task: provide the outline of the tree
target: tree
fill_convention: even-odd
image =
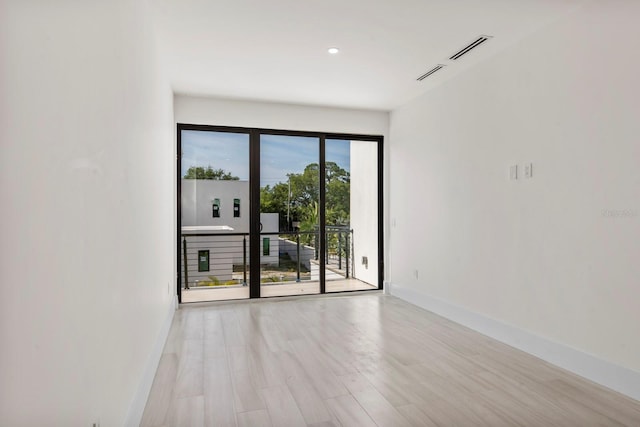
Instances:
[[[240,177],[234,176],[229,172],[222,169],[214,169],[209,165],[208,167],[196,166],[191,166],[187,171],[183,178],[186,179],[197,179],[220,180],[239,180]]]
[[[325,170],[327,178],[326,185],[326,221],[327,225],[345,225],[349,224],[350,216],[350,173],[340,167],[334,162],[327,162]]]
[[[300,221],[301,231],[313,231],[318,223],[317,216],[319,197],[319,165],[315,163],[308,164],[302,173],[289,173],[287,182],[281,182],[271,186],[261,187],[261,211],[280,213],[280,230],[286,230],[292,225],[287,223],[287,212],[291,221]],[[345,225],[349,223],[350,213],[350,174],[334,162],[327,162],[325,166],[326,178],[326,225]]]
[[[290,209],[292,213],[291,217],[299,221],[304,221],[306,213],[308,212],[308,207],[314,203],[319,201],[319,166],[316,162],[306,166],[302,174],[288,174],[291,190]]]
[[[288,229],[287,218],[288,185],[285,183],[277,183],[272,187],[268,185],[260,189],[260,198],[261,212],[268,213],[279,213],[279,229],[284,230]]]

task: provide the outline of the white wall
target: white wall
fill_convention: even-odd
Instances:
[[[177,95],[174,98],[175,121],[180,123],[248,127],[306,131],[351,133],[371,135],[388,135],[389,116],[387,112],[332,108],[261,102],[256,102]]]
[[[2,216],[0,223],[0,295],[0,426],[89,426],[98,419],[103,426],[137,425],[155,369],[174,303],[175,156],[171,90],[158,69],[146,3],[137,0],[32,2],[4,1],[0,15],[0,140],[0,193]]]
[[[354,267],[353,276],[361,280],[376,286],[378,286],[378,165],[377,144],[369,141],[350,141],[350,225],[353,230],[353,251]],[[368,258],[368,264],[361,263],[363,256]]]
[[[603,368],[623,368],[621,376],[635,377],[625,390],[640,399],[640,311],[637,304],[640,299],[640,167],[640,120],[640,58],[638,54],[640,2],[620,1],[594,2],[515,45],[391,114],[390,189],[391,225],[390,254],[392,293],[440,303],[502,323],[557,344],[569,351],[595,356]],[[529,180],[508,181],[508,165],[533,162],[534,176]]]

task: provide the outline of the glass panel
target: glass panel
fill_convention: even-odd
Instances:
[[[325,262],[326,292],[335,292],[355,290],[378,289],[378,275],[378,195],[377,190],[378,174],[377,143],[369,141],[357,141],[326,139],[325,144],[326,174],[325,178],[326,218],[326,233]]]
[[[249,134],[207,131],[181,130],[181,155],[181,237],[182,243],[181,264],[182,302],[192,302],[249,298],[249,268],[248,264],[249,244],[249,217],[240,217],[240,205],[243,200],[245,204],[249,202]]]
[[[269,255],[263,254],[261,258],[261,296],[265,297],[319,293],[319,269],[317,260],[319,188],[319,139],[315,137],[305,137],[270,135],[261,135],[260,144],[261,161],[260,200],[261,237],[268,239]]]

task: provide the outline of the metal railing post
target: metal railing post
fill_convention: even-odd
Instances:
[[[329,251],[328,244],[329,240],[328,233],[325,232],[325,255],[324,253],[325,259],[325,263],[328,264],[329,264]]]
[[[247,262],[246,239],[246,235],[243,235],[243,286],[247,286]]]
[[[296,232],[297,255],[297,275],[296,282],[300,282],[300,270],[301,266],[300,251],[300,236],[299,232]]]
[[[345,264],[346,269],[345,278],[349,278],[349,274],[350,256],[350,233],[347,233],[346,237],[345,248],[345,256],[346,260],[345,261],[346,266]]]
[[[341,270],[342,268],[342,249],[341,245],[342,241],[342,233],[340,230],[338,233],[338,269]]]
[[[188,277],[188,273],[187,252],[187,245],[186,236],[183,235],[183,245],[184,263],[184,267],[185,285],[185,289],[189,290]]]

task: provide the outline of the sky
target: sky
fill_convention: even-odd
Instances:
[[[215,169],[221,168],[227,171],[243,180],[249,180],[249,135],[245,134],[221,132],[182,130],[182,176],[190,166],[211,166]],[[277,184],[279,182],[287,182],[287,173],[301,173],[308,164],[318,162],[319,150],[319,139],[315,137],[307,137],[272,135],[261,135],[261,186]],[[326,161],[334,161],[345,170],[350,171],[350,142],[345,140],[326,140]]]

